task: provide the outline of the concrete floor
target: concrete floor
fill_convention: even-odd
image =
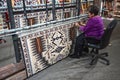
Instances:
[[[120,21],[119,21],[112,35],[111,42],[112,45],[107,47],[107,48],[101,51],[102,52],[107,51],[109,54],[108,60],[109,59],[111,64],[108,66],[103,64],[99,62],[96,65],[92,66],[89,65],[90,59],[89,57],[85,57],[78,59],[73,59],[68,57],[55,64],[40,72],[34,75],[27,79],[28,80],[120,80],[120,36],[119,32],[120,34],[120,29],[119,24],[120,26]],[[105,22],[105,24],[107,23],[109,22]]]
[[[14,45],[13,47],[12,37],[10,36],[8,37],[4,37],[4,39],[8,42],[4,43],[1,43],[0,46],[0,67],[6,66],[7,65],[11,63],[15,63],[16,62],[15,58]]]

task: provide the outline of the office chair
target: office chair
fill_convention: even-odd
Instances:
[[[117,20],[114,20],[110,22],[110,23],[105,30],[103,35],[101,39],[102,40],[97,41],[100,42],[95,44],[96,43],[92,44],[94,43],[90,43],[86,41],[86,45],[85,46],[89,47],[87,48],[92,48],[89,54],[92,56],[92,61],[91,59],[90,65],[93,65],[97,63],[98,59],[100,59],[107,62],[106,64],[109,65],[110,63],[108,59],[105,58],[109,55],[108,54],[107,52],[103,53],[99,53],[99,50],[106,48],[108,45],[109,44],[111,35],[117,23]],[[92,38],[90,39],[94,39],[95,38]],[[96,40],[97,39],[95,39],[95,40]]]

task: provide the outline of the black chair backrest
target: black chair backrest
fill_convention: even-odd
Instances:
[[[104,32],[104,33],[101,39],[100,49],[102,49],[108,46],[109,42],[110,42],[110,38],[113,31],[116,26],[117,22],[117,20],[114,20],[109,23],[111,24],[109,24]]]

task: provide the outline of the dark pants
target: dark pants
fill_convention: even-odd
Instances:
[[[90,43],[95,43],[93,44],[99,43],[99,40],[92,39],[88,38],[86,38],[84,34],[80,34],[76,39],[75,45],[74,54],[75,55],[81,56],[85,46],[86,49],[87,47],[85,45],[85,41],[89,42]]]

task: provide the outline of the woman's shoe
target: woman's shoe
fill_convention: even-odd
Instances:
[[[86,46],[83,50],[83,52],[89,53],[89,50]]]

